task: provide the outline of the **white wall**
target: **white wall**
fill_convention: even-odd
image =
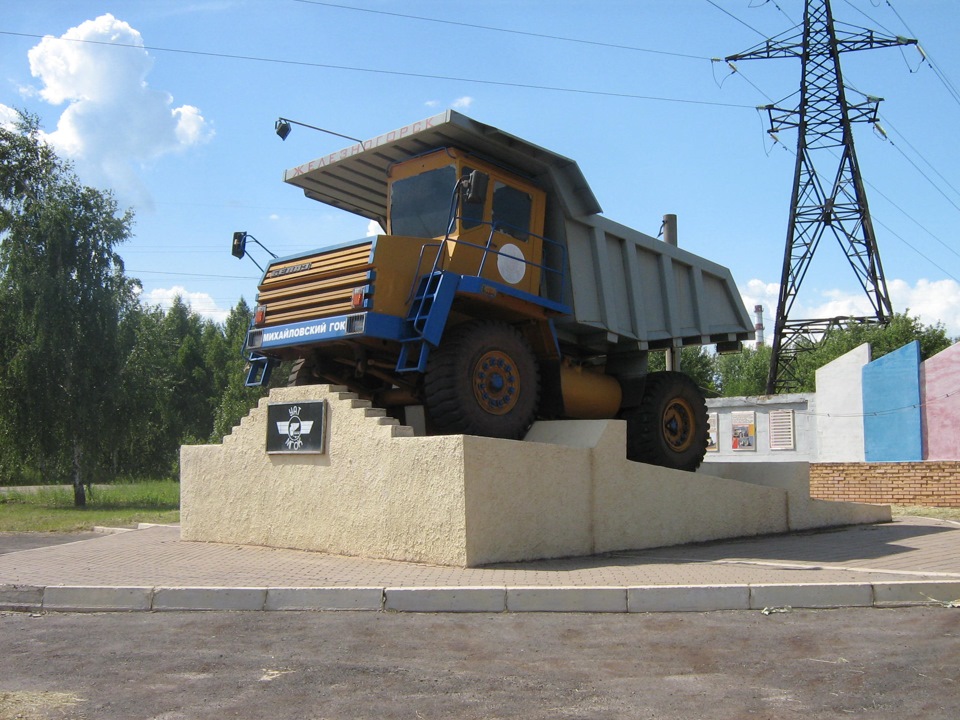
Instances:
[[[817,461],[817,439],[815,410],[817,402],[815,394],[798,393],[772,396],[757,396],[726,398],[713,398],[707,400],[708,413],[718,413],[719,429],[714,435],[717,440],[718,451],[708,451],[704,462],[726,462]],[[771,449],[769,413],[773,410],[792,410],[794,427],[794,450]],[[733,449],[733,414],[741,412],[753,412],[756,434],[753,449]]]
[[[865,462],[863,413],[862,368],[872,360],[871,346],[865,343],[816,371],[816,392],[765,396],[707,399],[708,412],[718,412],[718,451],[706,453],[705,463],[718,462],[798,461],[817,462]],[[771,449],[769,415],[772,410],[793,410],[795,450]],[[732,448],[733,414],[738,412],[753,412],[756,420],[755,450],[736,450]]]
[[[819,449],[817,460],[821,462],[865,462],[864,437],[862,368],[871,361],[872,352],[870,344],[863,344],[816,371],[817,422],[817,442]]]

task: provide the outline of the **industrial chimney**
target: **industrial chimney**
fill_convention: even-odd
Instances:
[[[763,317],[763,309],[762,305],[756,304],[754,310],[756,317],[755,329],[756,333],[756,342],[758,347],[764,344],[764,337],[763,330],[764,332]]]

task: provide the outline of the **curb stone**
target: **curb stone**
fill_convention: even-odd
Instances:
[[[607,586],[369,587],[322,587],[312,588],[46,586],[0,584],[0,610],[25,612],[186,611],[354,611],[512,613],[527,612],[706,612],[726,610],[757,610],[770,607],[810,608],[883,607],[907,605],[942,605],[949,608],[960,599],[960,580],[929,581],[925,580],[860,583],[780,584],[611,587]]]

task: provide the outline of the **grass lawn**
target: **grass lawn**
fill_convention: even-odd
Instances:
[[[37,490],[20,490],[8,488],[0,494],[0,532],[67,532],[91,529],[95,526],[134,527],[139,523],[179,523],[179,483],[172,481],[151,481],[94,487],[93,492],[87,496],[87,507],[74,508],[72,487],[66,486],[45,487]]]
[[[941,519],[945,520],[960,521],[960,508],[943,508],[937,507],[915,506],[891,505],[893,517],[912,516],[917,516]]]
[[[66,532],[88,530],[96,526],[121,527],[134,527],[139,523],[179,523],[179,483],[172,481],[152,481],[148,482],[114,484],[107,486],[96,486],[87,499],[87,508],[74,508],[72,486],[57,486],[36,490],[0,489],[0,532]],[[960,508],[940,508],[893,505],[893,517],[919,516],[936,518],[960,522]]]

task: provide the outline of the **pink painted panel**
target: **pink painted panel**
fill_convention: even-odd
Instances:
[[[925,460],[960,460],[960,343],[957,343],[921,364],[920,374],[921,388],[923,443],[923,456]]]

